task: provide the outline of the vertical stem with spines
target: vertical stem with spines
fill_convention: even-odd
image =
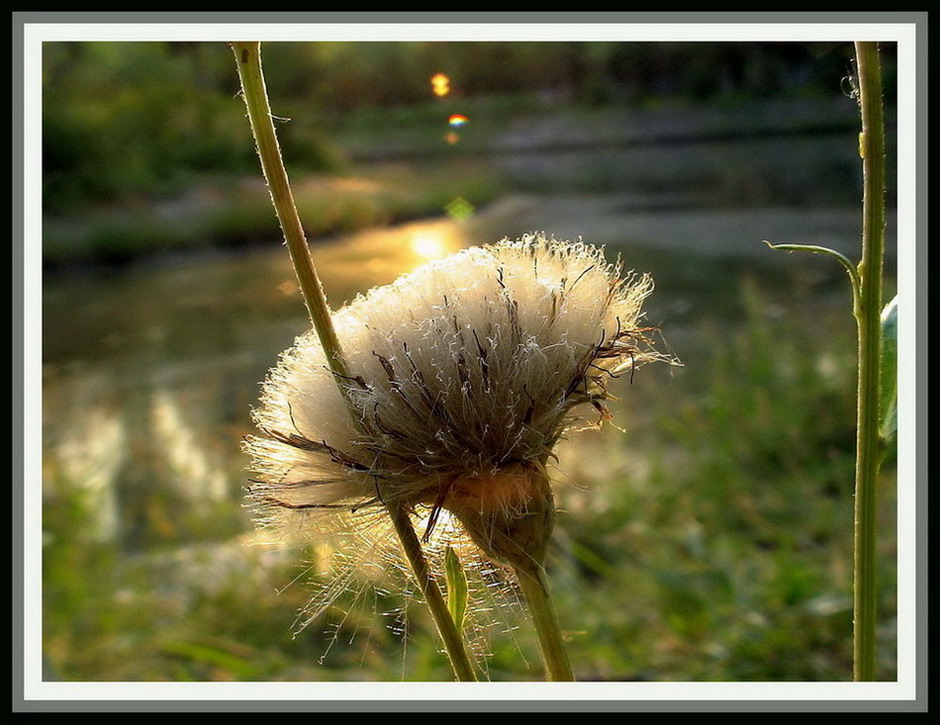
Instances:
[[[323,288],[312,260],[290,187],[273,124],[262,70],[259,42],[232,42],[231,46],[234,52],[243,95],[262,168],[310,317],[342,395],[354,419],[356,415],[350,403],[344,381],[351,376],[336,332]],[[460,681],[476,680],[473,667],[460,634],[450,615],[439,587],[432,577],[407,512],[394,505],[389,512],[409,563],[423,593],[452,665],[456,678]]]
[[[854,680],[870,681],[875,679],[875,634],[877,615],[876,563],[876,494],[880,452],[879,440],[880,320],[882,304],[882,282],[884,250],[886,168],[881,74],[877,44],[873,42],[857,42],[856,49],[862,129],[860,149],[863,159],[864,189],[863,210],[862,257],[858,268],[860,284],[856,313],[859,334],[856,480],[854,538]]]

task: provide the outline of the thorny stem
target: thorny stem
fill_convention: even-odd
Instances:
[[[545,581],[543,568],[537,564],[527,569],[516,567],[517,579],[528,606],[535,627],[549,681],[575,681],[551,598]]]
[[[310,317],[345,402],[350,406],[343,380],[350,377],[344,355],[333,325],[332,318],[323,288],[312,260],[290,187],[273,124],[262,70],[259,42],[232,42],[231,46],[234,53],[243,95],[262,168]],[[407,512],[394,505],[389,512],[413,572],[423,592],[453,667],[456,678],[460,681],[474,681],[476,677],[462,638],[448,610],[441,591],[431,575]]]
[[[856,480],[854,544],[854,680],[871,681],[875,679],[875,631],[877,616],[876,564],[876,490],[880,459],[879,442],[880,321],[882,302],[882,275],[884,251],[885,205],[885,148],[881,74],[877,44],[873,42],[856,42],[856,49],[862,129],[860,151],[863,157],[864,189],[863,210],[862,257],[859,266],[861,286],[856,313],[859,340]]]

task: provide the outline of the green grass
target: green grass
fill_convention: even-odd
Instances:
[[[577,677],[584,680],[721,681],[850,681],[852,674],[852,610],[853,344],[849,319],[795,306],[776,315],[769,295],[746,285],[741,296],[742,323],[719,328],[700,322],[687,337],[683,368],[646,367],[621,391],[616,428],[575,436],[561,448],[557,479],[561,514],[550,557],[549,578]],[[380,580],[364,587],[356,605],[352,592],[340,598],[325,618],[292,637],[296,614],[311,593],[301,563],[314,552],[277,552],[246,548],[237,537],[250,526],[211,509],[174,522],[182,539],[168,535],[133,556],[90,536],[93,508],[76,483],[62,476],[52,485],[45,505],[45,652],[55,677],[68,680],[448,680],[451,674],[423,608],[395,594],[396,582]],[[486,630],[489,672],[493,680],[541,679],[535,636],[516,607],[493,606],[498,598],[476,599],[476,621],[493,622]],[[878,678],[895,679],[893,464],[883,468]],[[173,510],[148,497],[141,515],[150,527]],[[214,534],[193,545],[187,532],[201,528]],[[229,470],[235,492],[242,473],[236,459]],[[240,505],[235,494],[227,509]]]

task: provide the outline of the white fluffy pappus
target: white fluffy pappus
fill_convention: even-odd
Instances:
[[[611,378],[662,357],[653,349],[641,324],[643,301],[653,289],[648,275],[624,274],[619,263],[608,263],[601,248],[533,236],[467,249],[424,266],[351,302],[332,316],[351,377],[339,380],[330,370],[323,350],[313,330],[302,336],[282,356],[263,384],[261,403],[253,414],[260,433],[245,439],[253,476],[248,496],[260,524],[282,533],[321,532],[376,520],[367,514],[394,502],[425,518],[425,539],[430,538],[441,511],[452,513],[491,560],[514,561],[486,531],[494,527],[490,509],[507,521],[541,511],[549,532],[554,512],[545,466],[559,437],[576,426],[596,424],[608,414],[604,403]],[[516,546],[539,549],[545,541],[527,541],[513,533]],[[341,395],[337,381],[346,388],[349,404]],[[540,551],[526,553],[540,561]]]

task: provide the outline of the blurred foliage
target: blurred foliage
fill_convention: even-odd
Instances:
[[[258,171],[256,176],[223,184],[204,184],[186,198],[161,204],[93,208],[75,216],[51,216],[45,220],[43,246],[43,264],[48,269],[89,261],[109,265],[130,262],[145,256],[217,246],[229,248],[283,239],[269,194]],[[373,170],[368,179],[345,176],[317,175],[297,182],[292,192],[308,238],[347,233],[371,227],[440,214],[457,197],[475,206],[494,200],[504,189],[504,185],[494,174],[468,161],[443,169],[395,167]]]
[[[560,616],[585,632],[573,642],[572,661],[593,662],[595,678],[691,681],[849,681],[852,670],[852,541],[854,454],[854,344],[850,314],[844,311],[842,324],[825,318],[836,313],[794,307],[784,312],[754,285],[746,284],[742,292],[743,324],[716,329],[705,323],[695,329],[701,343],[667,389],[646,370],[637,375],[637,386],[623,394],[629,436],[608,438],[594,454],[605,468],[575,461],[574,481],[593,490],[571,496],[572,513],[564,518],[552,580],[565,588],[558,599],[571,607]],[[882,615],[878,678],[894,679],[895,550],[894,476],[890,462],[884,468],[880,502],[879,599]],[[630,400],[662,400],[653,412],[638,415]]]
[[[424,103],[428,98],[430,77],[437,72],[447,75],[458,95],[532,92],[558,95],[584,103],[607,103],[613,101],[645,102],[657,97],[709,98],[738,93],[754,98],[787,92],[832,93],[830,78],[849,74],[852,47],[839,43],[588,42],[479,42],[270,43],[264,46],[269,84],[289,97],[306,98],[324,113],[343,113],[369,107],[393,107]]]
[[[833,94],[833,80],[850,74],[850,47],[844,44],[756,43],[562,43],[326,42],[264,44],[265,67],[275,115],[280,118],[279,135],[287,163],[303,170],[338,171],[349,161],[331,140],[336,123],[352,114],[377,109],[427,108],[431,99],[429,78],[442,71],[452,79],[453,99],[519,94],[591,105],[626,102],[634,105],[674,96],[690,100],[772,96],[779,93]],[[43,157],[46,211],[63,214],[89,203],[177,193],[200,174],[257,173],[244,117],[233,100],[239,90],[231,56],[226,44],[193,42],[46,42],[43,59]]]
[[[178,190],[190,172],[213,170],[249,170],[252,149],[242,143],[244,131],[239,118],[223,111],[229,104],[211,67],[214,54],[209,46],[189,46],[189,53],[175,44],[153,43],[47,43],[44,47],[43,141],[44,199],[48,211],[64,211],[91,200],[110,200],[122,195],[158,194]]]

